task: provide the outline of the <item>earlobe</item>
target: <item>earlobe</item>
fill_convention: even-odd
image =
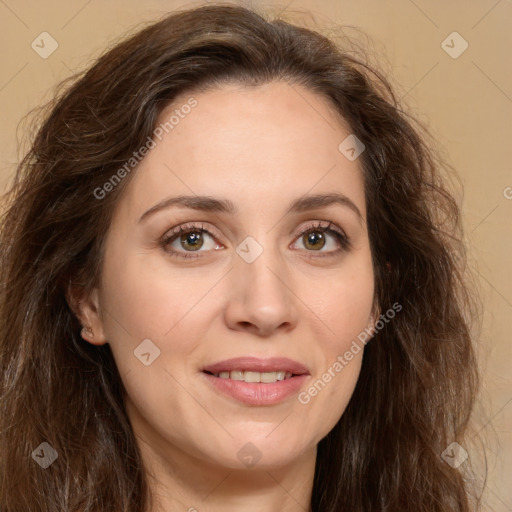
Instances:
[[[97,289],[93,289],[87,297],[83,296],[79,298],[76,297],[76,292],[70,288],[67,295],[68,304],[83,327],[80,332],[81,337],[86,341],[95,345],[102,345],[107,343],[104,333],[103,324],[100,314],[100,308]]]
[[[104,333],[103,325],[103,321],[100,314],[100,308],[98,296],[98,290],[94,288],[87,299],[78,303],[79,309],[81,311],[82,325],[84,326],[81,331],[81,335],[83,339],[95,345],[102,345],[107,343]]]
[[[96,344],[94,338],[94,334],[91,327],[87,325],[81,328],[81,336],[84,340],[89,342],[93,344]]]

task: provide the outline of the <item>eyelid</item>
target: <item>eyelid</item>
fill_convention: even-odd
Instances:
[[[298,238],[311,231],[318,230],[327,233],[331,232],[338,236],[336,240],[339,247],[337,250],[324,252],[320,251],[307,251],[311,257],[324,257],[333,256],[343,251],[347,251],[352,247],[350,239],[343,230],[331,221],[323,221],[317,220],[315,221],[309,221],[306,226],[301,227],[299,230],[295,232],[293,245]],[[211,252],[209,251],[178,251],[165,249],[180,233],[185,233],[194,231],[205,232],[217,241],[220,239],[221,244],[224,245],[222,241],[223,237],[214,227],[207,223],[203,222],[191,222],[181,224],[173,228],[162,237],[161,244],[166,252],[184,258],[193,258],[200,257],[200,252]]]
[[[322,231],[326,233],[333,232],[337,237],[337,242],[341,249],[335,251],[317,252],[318,256],[328,256],[337,254],[341,251],[349,251],[352,247],[351,240],[345,232],[341,228],[331,221],[320,221],[310,221],[308,225],[300,229],[298,233],[296,233],[295,238],[296,239],[311,231],[316,231],[314,230]],[[314,255],[316,251],[306,251]]]
[[[222,239],[223,237],[216,229],[207,223],[203,222],[192,222],[181,224],[173,228],[164,235],[163,238],[168,241],[173,237],[183,232],[192,231],[198,231],[205,232],[209,234],[213,237],[217,239]]]

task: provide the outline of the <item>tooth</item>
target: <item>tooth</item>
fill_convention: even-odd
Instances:
[[[234,370],[232,371],[223,371],[213,374],[215,377],[240,381],[244,381],[248,383],[272,383],[291,378],[293,373],[284,371],[262,372],[250,371]]]
[[[277,372],[262,372],[260,377],[260,381],[266,383],[271,383],[276,382],[276,380]]]
[[[250,383],[259,383],[260,381],[260,376],[261,376],[260,372],[253,372],[248,371],[244,372],[244,381]]]

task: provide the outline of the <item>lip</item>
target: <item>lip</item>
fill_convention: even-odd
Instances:
[[[307,379],[310,374],[309,370],[304,365],[288,358],[278,357],[263,359],[252,357],[238,357],[208,365],[203,368],[202,374],[207,381],[216,391],[229,396],[242,403],[249,405],[260,406],[276,404],[297,393]],[[213,373],[234,370],[268,372],[281,370],[292,373],[292,377],[273,383],[248,383],[227,378],[214,377]]]
[[[203,375],[214,389],[233,398],[238,401],[247,405],[262,406],[276,404],[297,393],[309,376],[305,374],[290,377],[287,379],[273,383],[247,383],[243,381],[232,380],[228,378],[221,378],[203,372]]]
[[[296,361],[285,357],[260,358],[252,357],[237,357],[205,366],[202,370],[203,372],[218,373],[224,371],[231,371],[236,370],[262,372],[270,372],[282,370],[289,372],[295,375],[304,375],[310,373],[307,367]]]

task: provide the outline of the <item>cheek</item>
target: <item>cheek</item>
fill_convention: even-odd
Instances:
[[[214,283],[212,276],[205,278],[191,272],[190,274],[173,272],[170,276],[168,268],[153,265],[151,259],[142,256],[124,260],[122,265],[109,264],[105,266],[104,293],[102,303],[105,307],[104,321],[105,335],[110,345],[120,373],[123,377],[130,372],[131,380],[140,378],[151,387],[157,388],[158,378],[166,380],[170,375],[156,372],[155,368],[167,369],[173,373],[181,374],[185,372],[183,361],[189,361],[188,357],[203,337],[200,332],[203,325],[203,335],[205,318],[198,317],[199,312],[205,313],[202,299]],[[136,394],[139,390],[139,386],[135,385],[132,391]],[[151,366],[144,367],[144,356]]]
[[[192,269],[188,272],[181,269],[173,269],[163,258],[142,254],[136,254],[129,259],[125,259],[121,265],[110,263],[106,268],[104,286],[106,293],[103,300],[112,310],[113,319],[106,318],[107,331],[111,332],[123,329],[134,339],[154,338],[160,340],[170,336],[172,332],[176,331],[200,302],[202,297],[211,289],[214,282],[213,278],[196,269]],[[113,256],[110,261],[115,262]]]
[[[364,283],[358,282],[356,286],[348,286],[333,287],[331,300],[328,315],[331,327],[335,334],[337,339],[345,342],[338,348],[342,349],[346,342],[355,338],[366,328],[369,326],[369,319],[373,302],[373,283]]]
[[[370,317],[372,309],[374,296],[374,278],[371,266],[366,266],[359,271],[352,271],[331,280],[328,287],[321,293],[317,293],[312,299],[312,309],[327,327],[330,335],[325,339],[329,340],[327,351],[332,355],[332,351],[339,353],[344,352],[354,339],[370,326]]]
[[[319,440],[331,430],[342,415],[353,393],[359,377],[364,350],[364,341],[370,339],[367,331],[373,303],[374,287],[372,268],[369,259],[347,269],[330,281],[329,286],[321,293],[309,294],[311,308],[317,318],[316,343],[321,354],[317,372],[309,385],[299,397],[299,401],[310,413],[322,419],[317,426],[319,430]]]

